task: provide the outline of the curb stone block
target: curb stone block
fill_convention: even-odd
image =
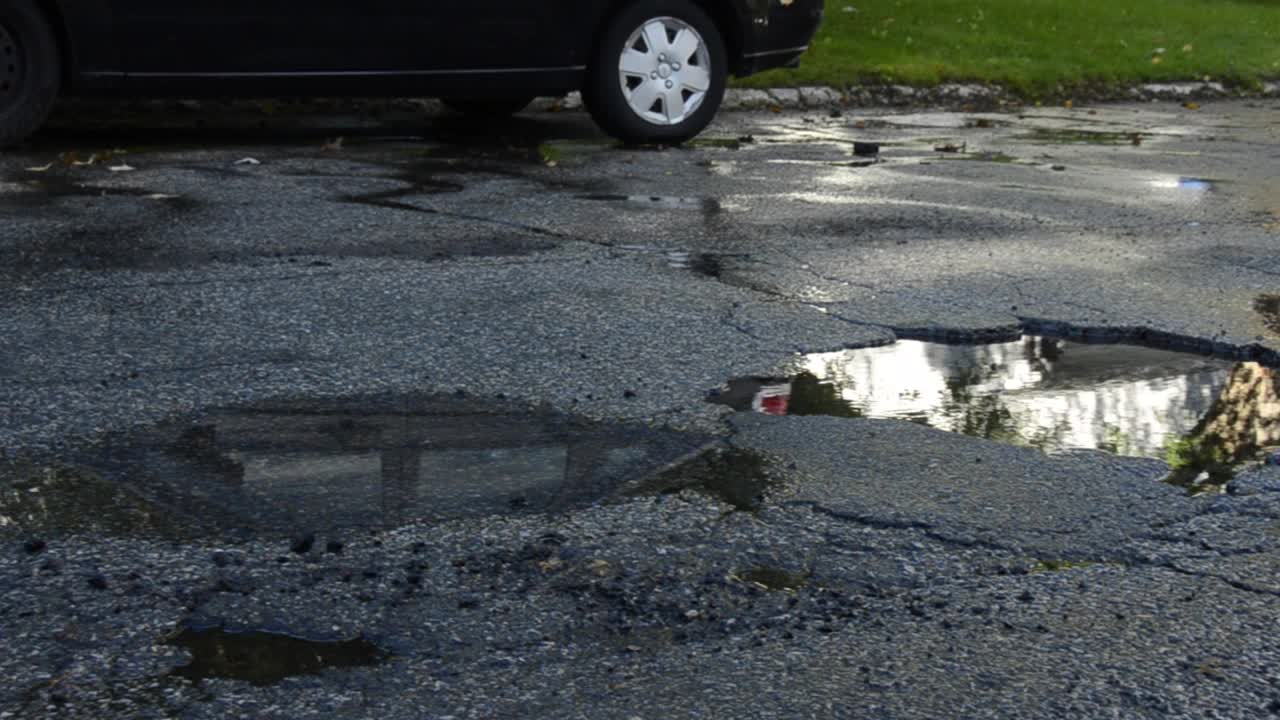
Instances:
[[[950,87],[950,94],[959,99],[965,100],[972,99],[984,99],[996,96],[998,92],[985,86],[976,84],[964,84]]]
[[[780,88],[769,91],[769,95],[775,104],[779,105],[785,108],[796,108],[801,107],[801,96],[799,90],[792,88]]]
[[[754,89],[742,89],[740,90],[732,90],[728,93],[734,96],[736,100],[735,106],[744,109],[755,109],[766,108],[774,102],[768,93],[762,90]]]
[[[1133,94],[1137,97],[1144,98],[1167,99],[1181,100],[1196,97],[1218,97],[1228,95],[1226,88],[1219,82],[1186,82],[1184,83],[1153,83],[1141,85],[1135,88]]]
[[[832,106],[841,104],[843,99],[842,94],[832,88],[819,86],[808,86],[799,88],[800,99],[805,106],[810,107],[821,107]]]

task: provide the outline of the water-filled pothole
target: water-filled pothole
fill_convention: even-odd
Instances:
[[[624,203],[644,208],[665,209],[692,209],[699,210],[705,213],[719,213],[722,209],[720,201],[715,198],[707,197],[692,197],[644,195],[600,194],[578,195],[579,199],[592,201]]]
[[[711,395],[711,400],[738,409],[781,415],[813,414],[901,419],[976,437],[1035,447],[1047,452],[1087,449],[1166,460],[1173,469],[1169,481],[1192,488],[1220,485],[1231,477],[1234,467],[1261,459],[1268,450],[1280,445],[1280,392],[1276,369],[1254,362],[1237,362],[1135,346],[1086,344],[1028,335],[1019,341],[984,345],[952,345],[905,340],[886,346],[811,355],[800,358],[790,378],[739,378]]]
[[[211,678],[234,679],[261,686],[273,684],[292,676],[321,674],[324,670],[372,666],[384,661],[389,654],[362,638],[340,641],[311,640],[278,633],[262,631],[230,632],[220,628],[199,629],[184,627],[169,643],[188,650],[192,656],[191,662],[174,670],[172,674],[196,682]]]
[[[756,511],[761,507],[770,488],[777,484],[777,478],[769,472],[767,460],[753,451],[732,448],[726,449],[717,448],[706,451],[691,460],[669,469],[638,485],[628,494],[639,495],[655,493],[672,494],[689,489],[711,496],[741,511]]]
[[[1162,190],[1174,190],[1195,196],[1215,191],[1222,181],[1210,179],[1184,176],[1185,177],[1172,177],[1156,179],[1149,182],[1151,187]]]
[[[91,477],[93,482],[48,482],[46,469],[12,467],[0,475],[0,524],[22,532],[57,533],[87,527],[114,534],[208,535],[241,530],[284,535],[341,528],[381,528],[483,515],[562,511],[607,499],[622,488],[651,477],[683,461],[708,443],[709,437],[624,423],[591,423],[554,412],[465,399],[432,397],[333,401],[286,401],[214,412],[112,437],[104,444],[75,453],[66,463],[72,478]]]
[[[1141,145],[1147,134],[1140,132],[1122,132],[1056,128],[1036,128],[1014,137],[1027,140],[1040,144],[1083,144],[1106,145]]]
[[[738,578],[743,581],[767,590],[793,592],[805,586],[809,578],[809,572],[794,572],[778,568],[765,566],[757,566],[738,574]]]
[[[672,268],[691,271],[699,275],[712,278],[720,278],[725,270],[726,260],[744,257],[739,255],[735,256],[721,254],[683,251],[667,251],[664,255],[668,265]]]
[[[1280,295],[1261,295],[1255,299],[1254,305],[1254,309],[1261,318],[1264,325],[1271,331],[1280,335]]]

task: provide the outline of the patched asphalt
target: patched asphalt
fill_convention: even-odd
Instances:
[[[1240,717],[1280,714],[1280,656],[1271,637],[1280,614],[1280,470],[1246,470],[1220,494],[1193,496],[1164,482],[1164,462],[1089,452],[1050,455],[892,420],[737,414],[704,398],[733,377],[778,375],[798,354],[887,343],[898,337],[968,340],[1016,337],[1022,330],[1154,344],[1273,362],[1280,344],[1266,299],[1280,293],[1275,101],[1031,109],[1015,114],[868,111],[727,114],[690,148],[617,148],[576,112],[530,114],[487,128],[401,104],[69,106],[29,148],[0,156],[0,482],[8,518],[0,554],[0,717],[641,717]],[[506,409],[500,417],[535,417],[540,448],[584,442],[609,469],[585,496],[519,513],[477,504],[474,514],[397,513],[395,522],[343,528],[299,518],[215,523],[213,534],[168,533],[177,508],[199,517],[208,489],[187,470],[182,503],[151,488],[112,448],[143,447],[148,469],[176,477],[166,438],[266,407],[403,407],[412,397]],[[186,625],[275,631],[318,640],[366,639],[389,653],[385,661],[262,685],[172,674],[187,657],[168,641]],[[760,496],[744,507],[709,481],[745,473],[734,452],[757,458]],[[386,447],[339,432],[339,446],[353,453]],[[611,427],[658,452],[627,454]],[[879,143],[878,156],[854,155],[854,142]]]

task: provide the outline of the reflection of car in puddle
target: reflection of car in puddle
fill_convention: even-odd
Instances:
[[[482,407],[464,400],[437,400],[406,404],[299,404],[215,413],[199,425],[171,424],[116,440],[101,453],[86,454],[81,463],[152,504],[189,517],[191,525],[208,529],[241,527],[288,532],[339,527],[389,527],[413,522],[502,513],[561,510],[606,498],[626,483],[653,475],[704,445],[706,438],[637,426],[588,424],[556,414]]]
[[[805,356],[797,363],[799,372],[788,380],[750,378],[735,380],[711,399],[738,409],[777,414],[819,414],[903,419],[986,439],[1036,447],[1047,452],[1087,449],[1166,460],[1174,469],[1170,481],[1193,487],[1226,482],[1237,465],[1262,459],[1280,445],[1280,401],[1273,369],[1255,362],[1231,363],[1196,355],[1133,346],[1084,344],[1031,336],[1015,342],[968,346],[906,341],[887,346]]]
[[[790,415],[790,399],[792,391],[792,385],[790,381],[761,378],[746,378],[730,382],[726,389],[716,394],[714,399],[717,403],[727,405],[739,410],[748,410],[773,415]]]

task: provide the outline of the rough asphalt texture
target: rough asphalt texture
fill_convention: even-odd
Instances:
[[[1211,349],[1226,355],[1274,359],[1280,339],[1253,310],[1255,297],[1280,292],[1276,101],[1028,110],[1021,115],[900,112],[728,114],[689,149],[617,149],[577,113],[532,113],[492,129],[439,114],[425,124],[401,111],[313,114],[208,105],[183,111],[71,109],[29,149],[0,156],[0,441],[10,490],[107,434],[218,408],[272,400],[436,393],[524,402],[588,421],[637,421],[761,454],[772,484],[758,512],[739,511],[696,489],[667,495],[619,491],[610,501],[559,513],[468,518],[322,537],[300,553],[287,540],[232,537],[184,541],[89,529],[0,526],[0,717],[441,718],[939,718],[1254,718],[1280,715],[1280,468],[1263,468],[1235,479],[1225,495],[1192,497],[1161,483],[1162,463],[1082,452],[1053,457],[893,421],[736,415],[702,398],[731,377],[777,373],[797,354],[915,337],[1010,337],[1025,328]],[[367,637],[393,654],[387,663],[261,686],[223,679],[194,684],[167,673],[186,659],[163,640],[191,621],[276,629],[315,638]],[[785,588],[750,581],[760,567],[800,579]],[[853,142],[880,142],[878,159],[853,155]]]

